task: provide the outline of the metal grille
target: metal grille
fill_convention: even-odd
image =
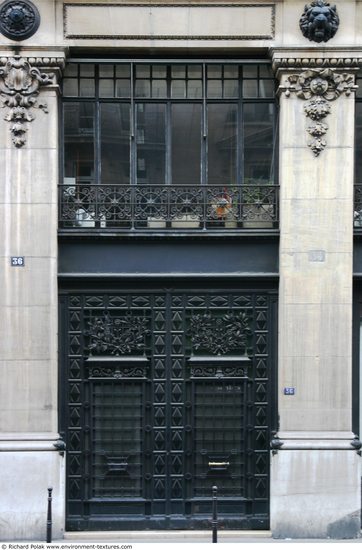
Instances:
[[[91,414],[93,423],[92,436],[92,450],[93,462],[91,466],[92,476],[92,491],[94,497],[126,497],[141,496],[142,462],[142,431],[143,426],[142,403],[142,384],[103,382],[95,382],[92,386],[92,410]]]
[[[245,496],[246,492],[245,481],[245,428],[247,424],[247,379],[235,381],[230,380],[225,381],[221,380],[195,383],[194,389],[195,403],[195,439],[194,443],[195,459],[195,481],[194,492],[195,496],[207,496],[210,491],[210,480],[219,487],[224,497],[237,496],[235,497]]]
[[[256,291],[247,293],[236,290],[130,292],[114,293],[71,293],[63,296],[63,357],[67,374],[65,428],[68,452],[67,469],[67,529],[205,528],[210,512],[211,486],[218,484],[220,515],[224,526],[232,528],[268,528],[270,403],[272,362],[272,310],[275,300],[272,293]]]
[[[355,184],[354,189],[354,228],[357,229],[361,229],[362,227],[362,185],[360,184]]]

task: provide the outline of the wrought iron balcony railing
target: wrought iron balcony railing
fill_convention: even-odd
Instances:
[[[355,184],[354,189],[354,227],[357,231],[358,229],[362,230],[362,184]]]
[[[85,183],[78,183],[73,185],[63,184],[59,185],[59,229],[73,229],[86,230],[92,228],[106,230],[138,230],[154,232],[172,231],[223,230],[277,229],[279,220],[279,187],[271,184],[242,185],[237,187],[217,185],[198,186],[194,185],[150,185],[141,184],[133,186],[117,185],[97,185]]]

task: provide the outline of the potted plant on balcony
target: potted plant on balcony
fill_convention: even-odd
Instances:
[[[226,190],[214,197],[211,203],[213,218],[219,221],[227,228],[237,228],[237,193],[230,191]]]

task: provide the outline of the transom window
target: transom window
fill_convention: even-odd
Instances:
[[[252,62],[242,64],[235,62],[167,62],[68,63],[63,83],[64,149],[64,180],[87,184],[124,185],[144,184],[161,185],[217,185],[234,186],[253,183],[271,183],[274,179],[275,125],[274,79],[269,64]]]

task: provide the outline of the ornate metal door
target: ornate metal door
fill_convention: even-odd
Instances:
[[[226,528],[268,528],[270,402],[273,358],[274,294],[260,291],[217,290],[129,292],[75,292],[62,295],[63,355],[67,382],[63,392],[66,397],[63,418],[67,449],[67,529],[209,528],[212,486],[217,485],[219,493],[219,512],[221,525]]]

